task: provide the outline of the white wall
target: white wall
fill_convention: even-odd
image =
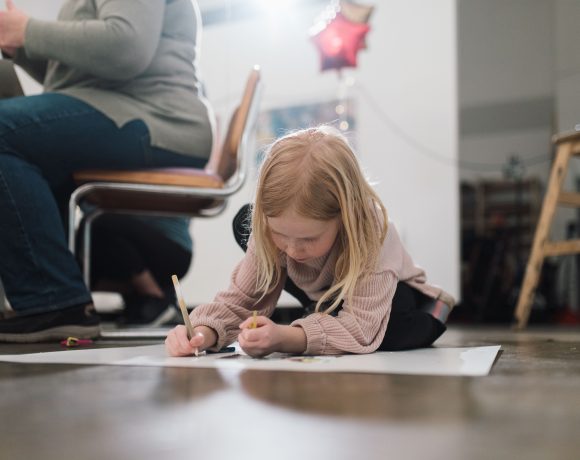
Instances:
[[[516,154],[525,160],[545,156],[546,161],[528,168],[528,174],[544,177],[548,169],[554,107],[554,0],[460,0],[458,9],[459,91],[460,123],[459,158],[465,165],[460,172],[460,178],[472,180],[480,178],[501,177],[501,166],[495,171],[472,163],[493,165],[502,164],[511,154]]]
[[[371,21],[372,29],[368,37],[368,49],[360,53],[359,69],[344,73],[356,79],[349,93],[357,105],[357,142],[362,162],[377,187],[410,252],[418,263],[426,268],[431,280],[458,295],[458,219],[457,172],[453,163],[457,155],[457,99],[455,35],[455,1],[398,0],[378,3]],[[218,112],[229,111],[228,105],[238,97],[245,76],[253,63],[262,65],[265,88],[262,105],[263,109],[336,99],[339,91],[339,80],[335,72],[319,73],[317,52],[309,40],[307,32],[319,10],[312,9],[301,16],[291,11],[284,15],[281,23],[269,28],[262,18],[206,27],[204,35],[202,65],[210,98],[215,101]],[[231,268],[242,257],[231,236],[231,219],[240,204],[251,198],[251,190],[245,190],[234,202],[223,217],[206,221],[196,220],[192,226],[196,242],[196,256],[194,265],[185,282],[188,300],[193,303],[208,301],[218,289],[227,285]],[[439,153],[445,161],[429,158],[416,143]],[[405,134],[397,133],[383,118],[386,114]],[[378,113],[365,94],[369,95],[382,112]]]
[[[556,125],[559,132],[565,132],[573,130],[577,126],[580,131],[580,53],[579,49],[580,39],[580,2],[573,0],[556,0],[555,28],[556,52],[555,75],[556,110]],[[580,159],[575,158],[571,162],[565,186],[570,189],[576,189],[575,181],[580,178]],[[578,219],[578,210],[559,211],[557,216],[560,227],[554,238],[564,237],[565,224],[567,220]]]
[[[526,170],[528,176],[536,176],[546,181],[550,169],[553,147],[551,141],[552,134],[570,130],[580,122],[580,32],[577,26],[580,20],[580,3],[576,0],[460,0],[458,6],[459,89],[460,123],[459,158],[464,163],[503,164],[511,154],[517,154],[525,161],[544,157],[544,161],[528,166]],[[481,166],[466,165],[459,173],[462,180],[502,177],[501,167],[492,172]],[[561,208],[557,212],[551,236],[556,239],[563,238],[567,221],[576,217],[575,211]],[[571,163],[566,187],[573,188],[573,179],[580,174],[580,162],[576,160]]]
[[[555,28],[556,34],[556,72],[557,124],[559,131],[567,131],[573,129],[575,125],[580,124],[580,53],[579,49],[580,41],[580,3],[576,0],[556,0]]]

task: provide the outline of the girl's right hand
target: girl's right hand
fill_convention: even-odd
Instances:
[[[205,335],[203,329],[209,329],[202,326],[194,328],[194,335],[190,340],[188,337],[187,328],[183,325],[179,325],[170,331],[165,341],[166,352],[171,356],[177,357],[182,356],[190,356],[202,351],[209,347],[216,339],[214,336],[213,340]]]

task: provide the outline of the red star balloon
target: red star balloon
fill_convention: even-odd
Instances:
[[[357,67],[357,52],[365,47],[365,37],[371,27],[366,23],[355,22],[348,19],[339,11],[334,17],[320,28],[312,35],[312,39],[320,54],[321,70],[335,69],[339,70],[345,67]]]

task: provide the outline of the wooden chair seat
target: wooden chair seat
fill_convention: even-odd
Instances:
[[[80,185],[89,182],[93,182],[97,181],[102,182],[127,183],[189,187],[197,187],[218,189],[224,187],[224,180],[216,173],[205,170],[192,168],[159,168],[161,169],[137,170],[130,171],[116,170],[84,170],[74,174],[75,182]]]
[[[88,202],[104,211],[162,213],[197,215],[205,209],[211,209],[223,205],[223,200],[203,198],[196,194],[172,193],[169,187],[179,187],[213,189],[224,189],[224,180],[217,174],[206,170],[191,168],[161,168],[159,169],[129,171],[117,170],[84,170],[74,174],[75,181],[78,185],[89,183],[130,184],[139,184],[139,189],[128,187],[124,189],[117,186],[108,187],[102,186],[92,191],[87,198]],[[163,192],[156,188],[143,189],[147,186],[164,186]]]

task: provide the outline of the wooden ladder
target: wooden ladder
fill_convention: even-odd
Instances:
[[[549,256],[557,256],[580,253],[580,239],[561,241],[549,241],[549,234],[557,205],[580,208],[580,193],[567,192],[563,190],[563,185],[567,172],[570,159],[574,156],[580,156],[580,132],[572,132],[574,133],[554,136],[553,141],[556,146],[556,155],[551,171],[539,218],[535,232],[533,243],[515,313],[515,329],[522,329],[526,327],[535,293],[538,283],[544,259]]]

